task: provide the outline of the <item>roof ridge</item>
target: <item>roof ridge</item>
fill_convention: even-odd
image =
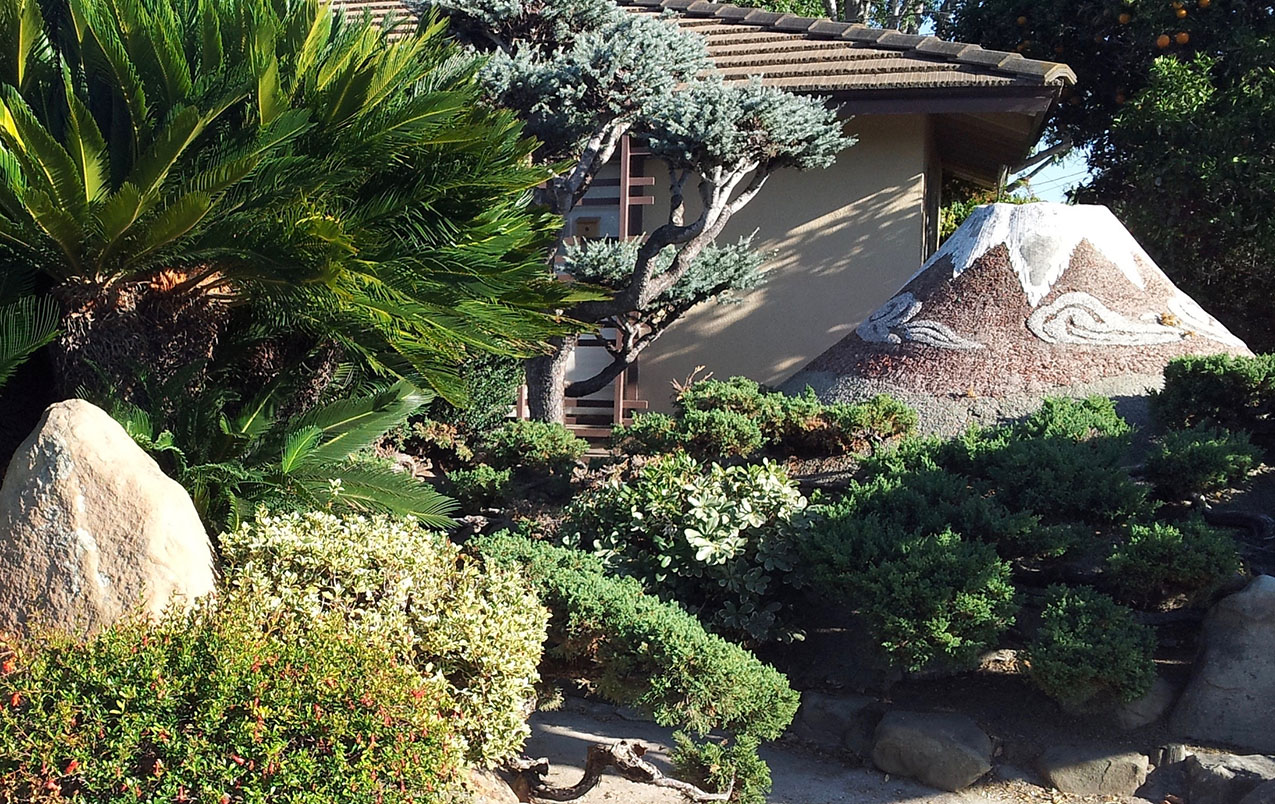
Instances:
[[[1071,68],[1064,63],[1030,59],[1014,52],[985,49],[979,45],[952,41],[929,35],[909,34],[893,29],[875,28],[858,23],[837,22],[827,18],[818,18],[702,0],[616,0],[618,5],[632,8],[671,11],[696,19],[715,19],[722,22],[752,25],[760,29],[783,33],[801,34],[902,52],[913,52],[929,58],[1011,76],[1035,79],[1043,84],[1064,83],[1074,85],[1077,79]]]

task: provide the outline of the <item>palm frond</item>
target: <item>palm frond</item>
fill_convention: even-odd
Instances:
[[[306,489],[307,494],[317,500],[329,499],[333,507],[363,514],[383,513],[417,518],[424,526],[445,529],[453,528],[456,524],[450,515],[458,509],[456,501],[438,492],[431,486],[406,473],[398,472],[386,467],[362,463],[348,463],[339,465],[324,465],[308,470],[305,476],[296,478],[297,485]]]
[[[53,341],[57,334],[61,311],[56,303],[49,297],[26,297],[0,308],[0,385],[5,384],[19,366],[35,352]]]
[[[320,432],[318,442],[306,453],[305,460],[309,464],[338,462],[374,445],[386,432],[403,423],[430,399],[428,395],[410,384],[402,381],[381,392],[370,396],[338,400],[316,408],[303,415],[288,427],[290,434],[312,428]]]

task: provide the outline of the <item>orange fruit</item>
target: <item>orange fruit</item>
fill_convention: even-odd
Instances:
[[[1185,8],[1180,8],[1175,11],[1176,16],[1180,19],[1186,17],[1188,12]]]
[[[1127,13],[1122,13],[1118,16],[1118,20],[1121,25],[1126,25],[1130,23],[1132,19],[1132,15],[1126,12]]]
[[[1115,102],[1119,105],[1123,105],[1126,101],[1126,95],[1122,92],[1117,92],[1115,96]]]
[[[1157,37],[1156,42],[1156,46],[1162,49],[1168,47],[1170,43],[1170,37],[1166,34],[1162,34]]]
[[[1175,37],[1176,43],[1180,45],[1186,45],[1189,41],[1190,38],[1188,32],[1178,32]]]
[[[1018,52],[1024,52],[1029,49],[1030,45],[1030,41],[1025,40],[1018,43],[1017,48]]]
[[[1208,8],[1211,4],[1211,0],[1198,0],[1197,4],[1199,8]]]
[[[1028,20],[1026,16],[1019,16],[1017,19],[1017,24],[1020,26],[1024,26],[1027,24]]]

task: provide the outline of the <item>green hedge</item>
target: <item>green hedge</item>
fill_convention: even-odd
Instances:
[[[868,452],[880,444],[911,433],[917,421],[915,410],[883,394],[860,404],[822,404],[810,388],[796,397],[768,390],[743,376],[723,381],[706,380],[684,387],[677,396],[677,415],[649,414],[637,417],[632,425],[614,428],[612,441],[615,448],[628,454],[655,454],[681,449],[700,459],[746,458],[763,451],[774,456],[822,456]]]
[[[1220,586],[1225,579],[1236,574],[1241,566],[1234,539],[1226,532],[1209,526],[1199,519],[1192,519],[1178,525],[1159,523],[1131,526],[1125,540],[1114,549],[1106,561],[1110,584],[1126,601],[1142,604],[1153,604],[1172,595],[1195,597],[1209,593]]]

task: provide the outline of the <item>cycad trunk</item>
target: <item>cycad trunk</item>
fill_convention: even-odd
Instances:
[[[212,294],[207,286],[182,287],[182,274],[164,272],[150,280],[106,285],[88,282],[62,285],[56,292],[64,311],[60,336],[51,347],[58,393],[64,398],[79,395],[85,390],[107,392],[125,401],[142,402],[146,385],[157,386],[167,383],[184,372],[183,384],[192,394],[200,388],[223,329],[227,305]]]
[[[567,363],[576,346],[577,340],[575,336],[552,338],[550,344],[552,351],[545,355],[527,360],[526,379],[528,391],[528,405],[530,418],[539,421],[563,423],[565,419],[565,393]]]

